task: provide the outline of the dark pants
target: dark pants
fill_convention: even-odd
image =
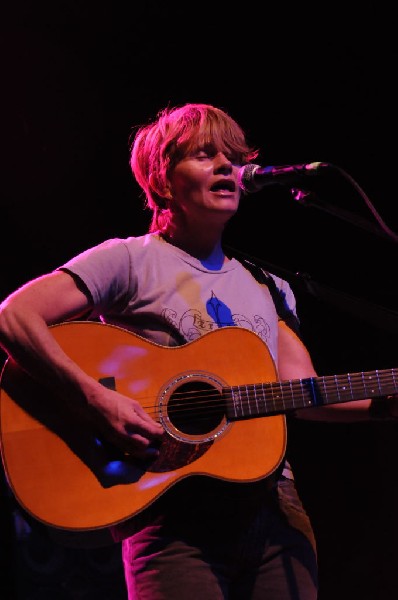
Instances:
[[[241,484],[211,483],[203,487],[183,481],[151,507],[135,518],[135,532],[122,542],[123,559],[129,600],[315,600],[317,596],[317,569],[315,543],[310,523],[296,492],[293,482],[282,477],[271,489],[266,490],[256,484]]]

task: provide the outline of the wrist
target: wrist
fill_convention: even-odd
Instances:
[[[393,421],[398,420],[398,398],[395,396],[384,396],[382,397],[378,397],[371,399],[369,407],[369,415],[371,420],[384,421]]]

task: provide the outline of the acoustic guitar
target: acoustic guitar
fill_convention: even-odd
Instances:
[[[93,322],[74,321],[52,326],[52,332],[64,351],[89,374],[104,384],[136,400],[165,429],[159,456],[150,461],[136,460],[116,449],[73,417],[44,386],[40,386],[9,358],[4,365],[0,381],[0,433],[1,455],[10,489],[23,509],[44,525],[77,532],[105,528],[123,521],[143,510],[181,479],[193,475],[203,475],[234,482],[254,482],[270,475],[282,461],[286,448],[286,414],[292,410],[389,394],[397,391],[398,371],[393,369],[283,381],[278,380],[275,365],[266,345],[254,332],[238,327],[224,327],[179,347],[163,347],[116,326]]]

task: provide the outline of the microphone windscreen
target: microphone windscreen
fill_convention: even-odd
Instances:
[[[243,191],[248,193],[256,191],[260,188],[255,184],[254,179],[254,175],[256,171],[260,168],[260,165],[251,163],[245,165],[240,168],[238,175],[238,182],[239,186]]]

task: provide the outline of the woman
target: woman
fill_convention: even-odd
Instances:
[[[301,340],[278,315],[269,286],[257,280],[243,264],[225,252],[222,241],[225,225],[237,213],[241,194],[238,181],[239,168],[255,159],[258,151],[248,145],[242,128],[224,111],[207,104],[189,104],[160,111],[155,120],[137,129],[131,148],[131,168],[153,214],[149,233],[141,236],[108,240],[78,255],[54,271],[25,284],[2,303],[0,315],[0,342],[7,353],[25,370],[48,387],[75,411],[76,419],[88,419],[87,426],[99,429],[104,437],[141,464],[149,465],[161,456],[167,422],[158,411],[152,415],[133,393],[129,397],[91,377],[63,351],[48,325],[85,318],[119,326],[161,346],[176,347],[227,327],[248,330],[263,342],[281,380],[316,376],[311,359]],[[195,472],[180,478],[177,471],[176,481],[130,518],[113,526],[114,540],[122,540],[123,558],[129,599],[229,599],[315,600],[317,593],[317,566],[315,545],[310,523],[296,492],[292,473],[282,454],[273,468],[262,476],[236,482],[234,477]],[[297,417],[327,420],[369,418],[369,400],[332,407],[297,411]],[[283,295],[288,314],[295,316],[295,298],[288,283],[275,276],[271,278]],[[255,449],[259,458],[268,451],[265,439],[264,446]],[[209,355],[209,365],[217,358]]]

